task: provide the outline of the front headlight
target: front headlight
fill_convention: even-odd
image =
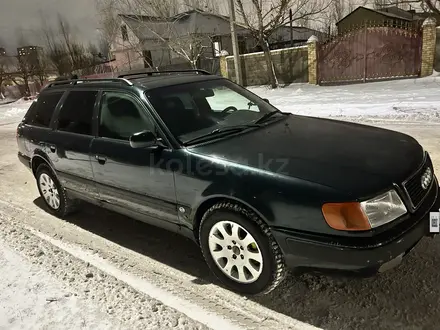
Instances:
[[[322,212],[326,222],[332,228],[337,230],[360,231],[375,228],[390,222],[407,213],[406,207],[395,190],[390,191],[363,202],[327,203],[322,206]]]
[[[390,222],[407,213],[407,209],[399,196],[394,189],[385,193],[363,202],[361,202],[361,207],[367,217],[372,229]]]

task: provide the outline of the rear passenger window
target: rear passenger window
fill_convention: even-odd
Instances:
[[[68,132],[86,135],[92,135],[92,122],[94,106],[98,92],[96,91],[71,91],[64,102],[58,117],[58,130]]]
[[[44,94],[40,95],[36,101],[31,107],[25,117],[25,123],[36,126],[45,127],[49,127],[53,113],[56,107],[64,92],[57,92],[53,93]]]

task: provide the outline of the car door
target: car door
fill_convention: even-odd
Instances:
[[[80,194],[82,197],[98,199],[98,194],[93,175],[89,151],[91,143],[94,138],[93,133],[93,117],[99,92],[96,90],[71,90],[64,96],[60,106],[56,113],[53,125],[55,129],[51,134],[49,146],[50,150],[50,157],[59,177],[60,181],[64,187],[74,194]]]
[[[159,220],[159,225],[165,225],[163,221],[170,223],[178,222],[173,170],[168,165],[173,158],[173,150],[169,148],[160,149],[132,148],[128,140],[132,134],[147,130],[158,133],[155,124],[147,108],[138,97],[132,94],[116,91],[104,91],[101,96],[99,116],[97,120],[98,135],[91,143],[92,166],[100,197],[103,202],[134,212],[143,217],[148,222]]]
[[[50,153],[49,146],[50,139],[52,132],[51,122],[55,111],[62,98],[64,91],[59,90],[54,92],[52,91],[42,93],[33,103],[27,112],[22,122],[20,129],[20,135],[18,138],[19,148],[33,157],[39,155],[46,159],[48,154]]]

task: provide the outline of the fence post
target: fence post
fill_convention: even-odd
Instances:
[[[423,29],[422,42],[421,70],[420,76],[425,77],[431,75],[433,72],[435,55],[436,39],[436,21],[433,17],[428,17],[423,23],[422,28]]]
[[[318,50],[318,38],[313,35],[308,39],[307,43],[308,49],[308,76],[309,84],[312,84],[317,85],[318,83],[318,58],[317,54]]]
[[[220,72],[221,76],[225,78],[229,78],[227,63],[227,61],[226,57],[229,55],[227,51],[226,50],[222,50],[220,56]]]

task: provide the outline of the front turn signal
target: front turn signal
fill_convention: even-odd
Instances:
[[[371,226],[367,217],[362,208],[360,203],[354,202],[349,202],[347,203],[327,203],[322,206],[322,212],[326,222],[332,228],[338,230],[353,231],[357,231],[370,230]]]

